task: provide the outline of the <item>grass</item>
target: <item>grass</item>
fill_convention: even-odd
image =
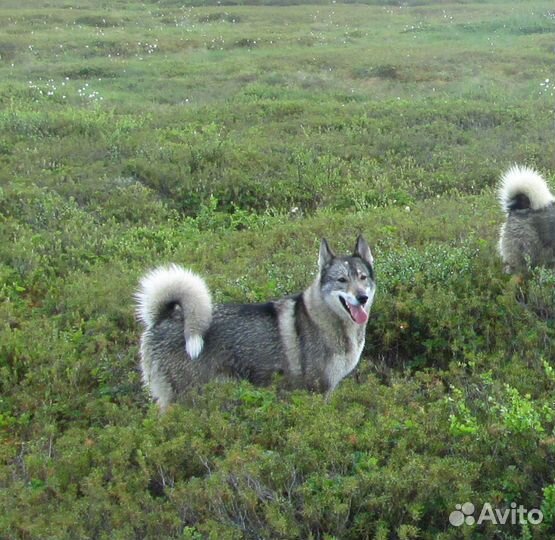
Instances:
[[[495,248],[502,216],[494,196],[499,174],[515,161],[537,167],[552,182],[555,170],[553,40],[555,25],[552,4],[546,1],[306,3],[236,2],[232,5],[163,1],[155,3],[115,2],[101,8],[88,0],[2,3],[0,19],[0,404],[0,538],[313,538],[504,538],[552,538],[555,528],[554,306],[552,270],[537,270],[524,282],[504,276]],[[139,329],[133,314],[132,295],[141,273],[160,262],[181,262],[205,275],[217,301],[258,301],[300,291],[314,276],[319,238],[324,235],[339,249],[348,249],[360,231],[369,239],[375,256],[379,289],[360,366],[327,403],[319,395],[239,384],[211,385],[161,419],[141,387],[137,364]],[[486,501],[502,511],[514,503],[543,511],[543,523],[451,527],[448,517],[457,505],[469,501],[479,509]]]

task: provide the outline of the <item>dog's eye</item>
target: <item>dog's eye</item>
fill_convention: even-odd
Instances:
[[[346,283],[347,282],[347,278],[343,277],[339,277],[341,278],[338,278],[338,282],[342,283]]]
[[[367,278],[367,276],[363,274],[362,273],[359,277],[360,280],[366,280]]]

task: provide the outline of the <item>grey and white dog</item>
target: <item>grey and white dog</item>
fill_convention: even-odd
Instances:
[[[506,220],[501,229],[499,244],[499,251],[507,273],[524,272],[535,266],[555,266],[555,199],[543,177],[536,171],[527,167],[515,165],[508,170],[502,177],[499,192],[499,198],[502,208],[507,214]]]
[[[141,340],[141,366],[143,381],[162,410],[185,395],[191,387],[216,379],[246,379],[257,385],[269,384],[277,373],[282,375],[287,386],[329,393],[358,363],[364,346],[366,325],[376,289],[372,255],[365,238],[359,236],[352,256],[334,256],[325,238],[321,242],[319,253],[319,271],[313,283],[303,293],[262,304],[229,304],[213,305],[208,287],[202,278],[190,271],[176,265],[158,268],[143,276],[136,296],[138,317],[145,327]]]

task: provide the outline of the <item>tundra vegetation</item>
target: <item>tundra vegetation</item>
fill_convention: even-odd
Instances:
[[[555,181],[555,11],[552,1],[362,0],[358,3],[284,0],[191,1],[2,1],[0,13],[0,538],[5,539],[334,539],[548,539],[555,533],[555,272],[539,268],[524,280],[504,275],[495,251],[502,216],[494,192],[500,173],[514,162],[530,164]],[[355,374],[344,381],[329,401],[316,394],[230,383],[210,385],[161,418],[141,387],[138,365],[138,331],[131,298],[141,273],[159,263],[177,262],[204,274],[218,301],[263,301],[301,290],[313,278],[320,236],[346,251],[359,231],[372,243],[379,289],[368,327],[366,350]],[[542,524],[449,525],[449,514],[465,501],[507,510],[512,502],[543,511]]]

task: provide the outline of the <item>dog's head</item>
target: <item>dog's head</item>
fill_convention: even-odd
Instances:
[[[346,321],[361,325],[367,324],[368,316],[374,297],[376,286],[374,278],[373,259],[369,246],[365,239],[360,235],[357,239],[354,251],[352,256],[335,256],[331,250],[326,240],[322,238],[319,255],[319,272],[321,292],[326,303],[339,317]]]

